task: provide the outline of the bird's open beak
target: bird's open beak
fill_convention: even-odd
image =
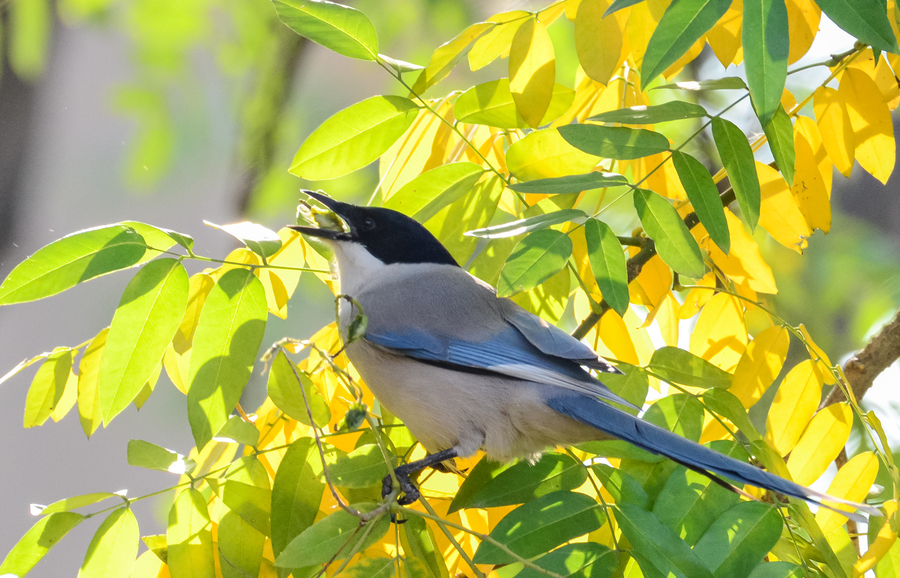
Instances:
[[[288,225],[289,228],[304,234],[328,240],[350,240],[351,234],[346,232],[343,228],[338,229],[317,227],[316,228],[297,225]],[[319,202],[339,217],[343,217],[343,208],[349,206],[345,203],[340,202],[319,192],[308,190],[302,190],[300,191]],[[317,223],[321,224],[329,219],[326,217],[321,219],[316,219]],[[333,225],[338,226],[337,221]]]

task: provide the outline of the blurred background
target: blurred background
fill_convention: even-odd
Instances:
[[[277,21],[269,0],[12,0],[0,4],[0,280],[35,250],[72,231],[124,220],[139,220],[193,235],[197,253],[221,258],[237,245],[233,239],[202,224],[203,219],[218,223],[252,220],[276,229],[293,221],[300,188],[323,188],[338,198],[360,201],[370,197],[379,177],[375,165],[334,181],[310,184],[287,173],[290,161],[303,139],[328,116],[370,95],[404,92],[378,65],[344,58],[301,39]],[[804,323],[832,360],[845,359],[900,307],[900,175],[883,186],[856,166],[850,179],[834,177],[832,233],[815,233],[803,257],[757,235],[781,291],[774,300],[779,314],[793,324]],[[193,447],[184,399],[163,374],[155,393],[138,413],[132,406],[108,428],[86,439],[74,410],[60,422],[26,430],[21,427],[26,393],[36,365],[0,386],[0,559],[36,520],[29,513],[29,503],[45,504],[82,493],[127,489],[130,497],[156,491],[175,482],[173,475],[127,467],[124,451],[129,438],[145,439],[185,454]],[[59,345],[79,345],[108,325],[131,272],[122,272],[97,279],[44,301],[0,308],[0,376],[23,360]],[[435,46],[452,38],[468,24],[505,10],[541,8],[547,1],[362,0],[349,2],[374,21],[383,54],[424,65]],[[284,336],[304,338],[332,319],[331,295],[311,274],[302,277],[286,322],[270,316],[264,346]],[[78,526],[33,572],[34,576],[73,575],[102,516]],[[863,405],[880,408],[883,423],[898,423],[900,371],[895,364],[879,381]],[[575,57],[570,22],[561,17],[550,29],[556,50],[558,82],[573,86]],[[143,535],[163,533],[170,494],[134,504]],[[506,75],[506,61],[498,61],[473,75],[461,64],[433,96]],[[853,45],[823,17],[820,34],[810,54],[797,65],[820,61]],[[706,78],[740,73],[740,67],[724,70],[708,49],[682,75]],[[252,408],[264,398],[264,380],[256,374],[245,395],[245,407]],[[803,73],[788,78],[788,87],[802,99],[810,85]],[[741,126],[760,131],[748,107],[729,116]],[[794,346],[788,368],[800,358]],[[900,442],[896,426],[887,433]],[[202,267],[187,263],[191,274]],[[711,110],[726,103],[712,100]]]

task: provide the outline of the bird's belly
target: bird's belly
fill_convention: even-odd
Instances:
[[[548,447],[572,444],[603,437],[601,433],[547,407],[544,400],[559,388],[507,378],[476,374],[455,372],[391,353],[364,340],[359,340],[347,346],[347,354],[376,398],[403,422],[430,453],[455,447],[461,456],[471,455],[482,447],[493,460],[504,461],[518,457],[534,458]]]

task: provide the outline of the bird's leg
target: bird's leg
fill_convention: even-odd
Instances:
[[[420,494],[418,489],[409,478],[409,474],[423,469],[453,458],[459,457],[455,448],[445,450],[431,454],[420,460],[402,465],[394,469],[394,474],[398,481],[401,489],[404,495],[398,498],[399,505],[409,505],[419,500]],[[392,477],[389,475],[383,479],[382,498],[386,497],[391,493],[393,485]]]

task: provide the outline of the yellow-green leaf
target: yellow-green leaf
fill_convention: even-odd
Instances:
[[[454,107],[454,114],[460,123],[479,124],[508,129],[517,128],[525,128],[529,126],[518,110],[509,87],[509,79],[503,78],[474,86],[458,97]],[[575,91],[561,84],[554,84],[551,99],[546,112],[539,125],[546,125],[564,114],[572,105],[575,95]]]
[[[462,53],[474,40],[495,26],[488,22],[480,22],[471,25],[454,38],[438,47],[433,53],[428,65],[422,70],[412,88],[412,92],[421,96],[426,90],[447,76],[457,63]]]
[[[191,487],[181,491],[169,511],[166,539],[168,546],[168,565],[172,578],[214,578],[215,568],[212,535],[212,526],[207,507],[207,501],[199,491]]]
[[[93,434],[102,422],[102,417],[99,397],[97,393],[97,385],[101,360],[109,328],[105,328],[98,333],[85,350],[79,363],[78,373],[77,398],[79,417],[83,429],[88,439]]]
[[[376,30],[370,20],[360,11],[352,7],[323,0],[304,1],[300,0],[273,0],[275,10],[282,22],[298,34],[338,53],[348,57],[365,60],[373,60],[377,58],[379,48]]]
[[[629,305],[628,278],[627,274],[625,253],[615,234],[607,224],[596,219],[589,219],[585,224],[585,235],[591,269],[605,301],[622,317]]]
[[[561,135],[557,129],[546,129],[532,132],[511,145],[507,152],[507,166],[511,174],[521,181],[559,177],[587,173],[596,166],[600,158],[592,154],[585,153],[568,143]]]
[[[268,380],[268,394],[274,404],[290,417],[306,425],[311,425],[309,415],[310,411],[314,421],[320,427],[327,425],[331,416],[329,406],[307,375],[289,360],[283,352],[279,351],[272,363]],[[301,379],[298,384],[297,375]],[[309,402],[309,409],[305,403]]]
[[[342,509],[338,509],[305,530],[290,542],[281,554],[276,558],[275,566],[293,568],[313,565],[324,564],[333,558],[342,559],[355,549],[362,550],[381,539],[390,527],[390,517],[382,514],[364,524],[373,526],[361,544],[363,523],[356,517]],[[361,511],[368,511],[374,508],[375,504],[363,503],[350,506]]]
[[[427,221],[445,207],[466,195],[486,170],[480,166],[470,162],[459,162],[441,165],[420,175],[405,185],[385,202],[384,206],[404,213],[421,222]]]
[[[637,188],[634,193],[634,205],[642,225],[650,238],[654,240],[657,251],[662,259],[676,271],[686,276],[698,279],[702,277],[705,271],[705,267],[699,246],[675,209],[667,200],[651,191]]]
[[[137,520],[130,508],[125,507],[113,511],[104,521],[96,532],[88,547],[82,566],[78,574],[78,578],[127,578],[131,574],[139,544],[140,533]]]
[[[535,287],[557,274],[564,267],[572,252],[573,247],[571,239],[565,234],[553,229],[542,229],[527,236],[518,243],[503,267],[498,285],[498,296],[506,297]]]
[[[476,40],[468,54],[468,59],[470,70],[475,71],[485,66],[509,50],[514,36],[519,27],[528,19],[532,17],[531,13],[520,10],[516,10],[498,14],[486,20],[496,25]]]
[[[290,172],[304,179],[313,180],[329,179],[339,177],[368,165],[389,149],[411,125],[419,112],[418,105],[406,98],[388,95],[372,97],[355,104],[335,114],[319,126],[303,143],[292,161]]]
[[[69,512],[60,512],[42,518],[30,528],[22,538],[13,546],[0,566],[0,575],[23,576],[31,570],[68,532],[82,521],[85,517],[80,514]]]
[[[555,57],[552,41],[543,24],[535,18],[528,20],[518,28],[512,42],[509,59],[509,87],[517,109],[527,124],[532,127],[538,127],[548,110],[555,86]]]
[[[73,350],[66,348],[56,348],[37,371],[27,394],[23,426],[27,428],[42,425],[54,410],[61,399],[70,375],[73,361]]]

